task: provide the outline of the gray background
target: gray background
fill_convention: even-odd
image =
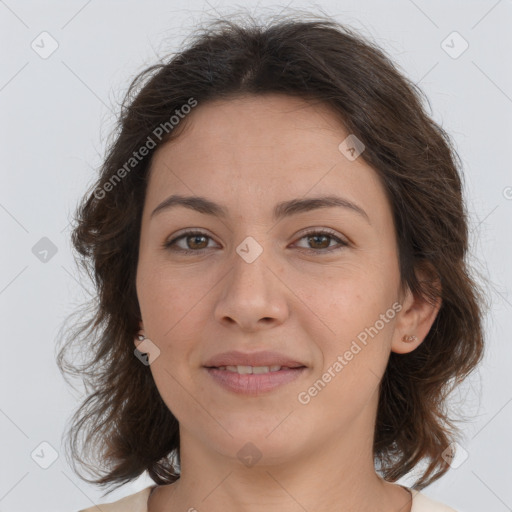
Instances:
[[[0,276],[0,305],[4,354],[1,364],[1,396],[0,511],[75,511],[100,501],[101,491],[77,478],[66,462],[61,444],[62,432],[81,395],[66,386],[55,364],[55,339],[64,319],[87,295],[89,286],[79,277],[70,248],[68,222],[85,187],[93,182],[103,154],[105,137],[110,133],[116,108],[132,76],[157,60],[159,55],[177,50],[182,40],[196,25],[216,15],[230,13],[243,4],[188,0],[184,9],[177,1],[86,1],[48,2],[0,0],[0,125],[1,155],[0,222],[2,241]],[[399,0],[386,2],[344,0],[333,2],[280,4],[250,1],[242,5],[259,16],[291,8],[305,8],[315,13],[321,10],[358,29],[382,46],[409,77],[419,83],[431,101],[433,116],[453,137],[464,164],[468,205],[471,216],[472,265],[488,280],[492,307],[486,319],[487,353],[483,365],[452,397],[452,408],[471,419],[463,424],[465,460],[455,461],[450,473],[422,492],[463,512],[512,510],[512,476],[510,428],[512,421],[512,389],[509,369],[512,365],[511,323],[511,254],[512,178],[509,153],[511,140],[512,73],[510,68],[512,1],[451,1]],[[151,480],[145,476],[107,497],[109,502],[150,485]],[[50,239],[57,252],[43,261],[35,254],[43,237]],[[447,43],[458,54],[463,42],[448,36],[456,30],[470,46],[455,59],[445,51]],[[45,470],[38,464],[51,463],[52,448],[42,442],[50,443],[58,458]],[[59,46],[47,59],[40,54],[51,49],[52,38]]]

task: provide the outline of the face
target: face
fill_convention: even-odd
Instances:
[[[318,449],[328,439],[339,439],[344,432],[363,442],[372,431],[378,396],[377,390],[391,351],[401,302],[397,247],[390,205],[376,172],[360,158],[338,148],[349,134],[327,106],[281,95],[243,97],[200,104],[185,118],[185,130],[177,139],[160,147],[153,157],[143,213],[136,284],[144,333],[161,351],[149,367],[163,400],[179,421],[182,438],[217,455],[234,459],[249,440],[267,461],[291,460]],[[259,374],[239,375],[227,370],[212,370],[204,367],[212,357],[232,350],[251,355],[263,351],[273,351],[304,368],[279,371],[280,377]],[[171,195],[198,196],[218,205],[223,214],[177,204],[154,210]],[[313,203],[274,209],[283,202],[309,200],[326,196],[341,198],[339,203],[315,208]]]

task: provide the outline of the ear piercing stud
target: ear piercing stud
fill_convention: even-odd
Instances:
[[[407,343],[415,342],[417,340],[417,336],[413,335],[405,335],[402,337],[402,341],[404,342]]]

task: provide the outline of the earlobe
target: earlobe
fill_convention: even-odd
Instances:
[[[413,351],[422,343],[423,339],[419,339],[416,335],[406,334],[401,337],[399,344],[393,341],[392,348],[392,352],[404,354],[409,353]]]
[[[136,348],[145,338],[145,335],[143,323],[141,320],[139,323],[139,330],[137,333],[134,337],[134,344]]]

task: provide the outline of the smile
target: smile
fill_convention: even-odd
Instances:
[[[208,373],[216,383],[226,390],[239,394],[256,395],[272,391],[298,378],[304,374],[307,368],[303,367],[292,368],[275,365],[276,366],[235,366],[209,367],[205,368]]]
[[[241,374],[260,374],[264,373],[280,371],[282,369],[291,369],[283,366],[276,365],[270,366],[245,366],[239,365],[237,366],[223,366],[216,368],[220,370],[224,370]]]

